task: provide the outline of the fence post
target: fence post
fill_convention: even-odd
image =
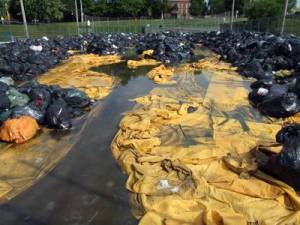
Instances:
[[[23,1],[24,0],[20,0],[21,9],[22,13],[24,28],[25,34],[27,39],[28,37],[29,39],[29,34],[28,30],[26,17],[25,12]]]
[[[235,9],[234,11],[235,7],[235,0],[232,0],[232,6],[231,17],[230,28],[232,32],[233,27],[234,13]]]
[[[109,18],[107,16],[107,31],[105,32],[109,32]]]
[[[285,5],[284,12],[282,22],[280,34],[282,35],[284,31],[286,17],[288,6],[289,0],[287,0],[285,1]]]

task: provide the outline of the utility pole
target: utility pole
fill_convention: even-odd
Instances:
[[[161,0],[161,20],[165,19],[164,18],[164,14],[163,9],[164,11],[163,7],[164,9],[164,2],[165,1]]]
[[[234,18],[235,4],[235,0],[232,0],[232,6],[231,15],[230,28],[231,32],[233,29],[233,24]]]
[[[289,0],[286,0],[285,3],[284,13],[282,23],[281,30],[280,34],[282,35],[284,31],[285,25],[286,17],[288,6]]]
[[[83,8],[82,0],[80,0],[80,4],[81,16],[81,22],[83,25],[84,21],[84,17]]]
[[[77,35],[79,34],[79,24],[78,15],[77,0],[75,0],[75,11],[76,21]]]
[[[23,0],[20,0],[21,9],[23,21],[25,34],[27,39],[28,37],[29,39],[29,36],[27,24],[26,16],[24,7]]]

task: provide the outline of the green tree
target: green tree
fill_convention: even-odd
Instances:
[[[99,1],[94,1],[94,3],[90,5],[90,6],[85,13],[89,15],[98,16],[102,17],[106,16],[110,14],[111,10],[109,6],[105,0],[97,0]]]
[[[117,0],[110,4],[113,8],[112,12],[113,12],[114,15],[119,16],[131,16],[135,17],[145,13],[146,8],[146,4],[145,0]]]
[[[9,0],[0,0],[0,17],[6,17],[7,15],[8,8],[9,2]]]
[[[281,0],[261,0],[259,1],[254,1],[249,3],[246,7],[245,13],[248,18],[253,19],[261,18],[266,17],[274,17],[283,15],[285,1]],[[290,0],[289,2],[288,11],[291,11],[296,5],[296,0]]]
[[[161,13],[161,7],[160,9],[161,0],[146,0],[146,15],[150,17],[156,18],[160,17]]]
[[[235,0],[235,11],[239,11],[239,13],[240,15],[244,13],[245,3],[248,1],[246,0]],[[225,7],[226,11],[231,11],[232,7],[232,1],[234,0],[225,0]]]
[[[161,14],[161,19],[164,19],[166,13],[170,13],[175,9],[177,8],[177,5],[171,4],[169,0],[160,0],[159,6]]]
[[[26,11],[26,16],[28,21],[38,20],[43,21],[52,21],[59,20],[63,18],[63,12],[64,6],[61,0],[50,0],[52,1],[46,0],[24,0],[24,7]],[[10,0],[9,10],[12,16],[17,19],[21,19],[21,10],[19,0]]]
[[[203,0],[191,0],[191,4],[189,10],[189,11],[192,16],[196,16],[203,15],[205,11],[206,7],[206,2]]]
[[[216,14],[221,13],[226,11],[225,7],[225,3],[224,0],[209,0],[208,4],[209,8],[209,12],[212,14]]]

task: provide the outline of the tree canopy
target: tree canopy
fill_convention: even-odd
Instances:
[[[189,9],[190,14],[193,16],[197,16],[204,15],[207,9],[206,1],[204,0],[191,0],[191,5]]]
[[[225,7],[225,3],[224,0],[209,0],[208,3],[209,10],[210,14],[218,14],[226,11]]]
[[[106,17],[131,17],[148,16],[154,18],[158,18],[162,16],[166,13],[170,13],[174,9],[174,5],[170,4],[170,0],[113,0],[109,1],[105,0],[82,0],[83,4],[84,14],[93,16]],[[46,21],[74,20],[75,16],[75,6],[74,0],[23,0],[28,21],[35,21],[33,20]],[[244,13],[251,19],[265,17],[277,16],[282,15],[284,6],[284,0],[235,0],[235,9],[238,10],[240,15]],[[227,11],[231,11],[232,0],[191,0],[191,6],[189,11],[192,16],[198,16],[208,14],[218,14]],[[5,16],[7,12],[7,7],[9,4],[9,11],[14,19],[21,19],[20,0],[0,0],[0,17]],[[289,0],[289,10],[296,6],[296,0]],[[79,0],[77,0],[79,11]]]
[[[37,20],[48,21],[59,20],[63,18],[63,12],[64,6],[61,0],[50,0],[52,1],[46,0],[24,0],[24,7],[26,10],[26,16],[29,21]],[[21,12],[20,1],[18,0],[11,0],[9,6],[10,13],[12,14],[14,18],[21,19]]]
[[[7,16],[7,12],[8,8],[9,0],[0,0],[0,17],[5,17]]]
[[[259,0],[261,1],[257,1],[249,2],[246,7],[245,13],[248,18],[253,19],[268,17],[274,17],[283,15],[285,1],[281,0]],[[288,12],[296,6],[296,0],[289,0]]]

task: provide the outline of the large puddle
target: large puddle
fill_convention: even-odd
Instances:
[[[123,113],[131,109],[135,103],[129,100],[146,94],[156,86],[145,74],[154,66],[140,67],[134,70],[128,68],[124,62],[118,64],[110,65],[93,68],[93,70],[106,73],[120,78],[121,82],[119,86],[113,89],[110,95],[98,103],[87,120],[85,125],[82,129],[80,138],[64,159],[60,161],[56,167],[43,178],[25,191],[6,203],[0,206],[1,224],[26,225],[88,225],[93,224],[98,225],[102,224],[117,225],[138,224],[137,220],[132,217],[128,200],[128,194],[124,186],[126,178],[122,173],[111,153],[110,146],[113,139],[118,129],[118,125]],[[208,85],[201,75],[197,80],[204,85]]]
[[[37,225],[47,224],[60,225],[117,224],[137,224],[136,220],[132,217],[128,201],[128,194],[124,187],[125,177],[121,172],[111,154],[110,147],[113,138],[117,131],[119,122],[123,113],[129,110],[133,107],[134,103],[128,100],[148,93],[155,85],[145,75],[150,69],[150,67],[141,68],[133,71],[128,69],[124,63],[118,65],[101,67],[96,70],[119,76],[123,79],[120,86],[115,88],[110,95],[97,105],[94,113],[90,116],[79,140],[64,159],[59,163],[55,169],[48,174],[37,183],[10,201],[0,206],[1,224],[9,224],[20,225],[31,224]]]

